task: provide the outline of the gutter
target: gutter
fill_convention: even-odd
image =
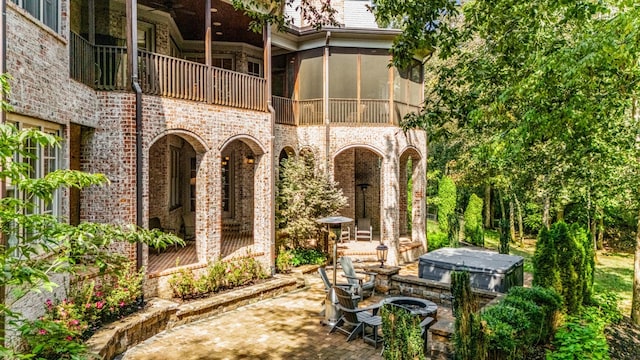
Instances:
[[[137,21],[137,0],[126,0],[127,7],[126,11],[127,19],[127,47],[129,54],[134,56],[128,56],[127,65],[131,75],[131,86],[136,95],[135,106],[135,160],[136,182],[136,224],[139,228],[144,226],[143,219],[143,159],[142,136],[142,91],[138,81],[138,67],[137,56],[138,52],[137,41],[132,40],[137,38],[137,26],[134,25],[134,21]],[[136,268],[139,272],[143,265],[143,244],[140,242],[136,242]]]
[[[264,74],[266,82],[266,87],[267,109],[270,114],[271,134],[270,169],[271,167],[270,186],[271,190],[270,195],[272,220],[270,222],[270,263],[272,276],[276,271],[275,263],[276,257],[276,227],[275,223],[276,209],[276,191],[277,163],[275,151],[276,150],[275,139],[276,119],[275,114],[275,110],[272,105],[272,54],[271,50],[272,44],[272,34],[270,24],[266,23],[263,28],[263,32],[264,52],[263,56],[264,60]]]

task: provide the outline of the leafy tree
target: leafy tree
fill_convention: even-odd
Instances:
[[[125,256],[108,251],[109,246],[117,242],[135,243],[139,241],[146,243],[162,243],[166,244],[183,243],[181,239],[169,234],[137,228],[132,225],[126,226],[92,223],[82,223],[77,226],[70,225],[49,214],[39,214],[35,199],[39,199],[47,203],[51,202],[55,193],[64,188],[85,188],[109,183],[103,174],[92,174],[69,170],[56,170],[41,178],[30,178],[33,170],[27,162],[18,162],[14,160],[18,154],[25,159],[35,160],[35,155],[28,149],[28,145],[47,147],[59,146],[59,139],[53,136],[34,129],[19,130],[9,124],[0,124],[0,180],[22,194],[22,197],[5,197],[0,200],[0,226],[6,243],[0,247],[0,288],[6,289],[12,294],[0,304],[0,316],[16,328],[23,320],[22,314],[13,307],[16,302],[33,293],[52,290],[60,285],[53,280],[53,275],[74,273],[87,268],[96,268],[102,272],[114,271],[126,260]],[[12,358],[18,356],[30,356],[16,354],[12,349],[0,345],[0,358]],[[5,74],[0,78],[4,92],[9,89]],[[10,110],[6,104],[2,104],[3,110]],[[80,347],[78,353],[85,351]]]
[[[505,219],[501,219],[500,222],[500,231],[499,236],[500,234],[499,240],[500,244],[499,245],[499,253],[502,254],[509,254],[509,245],[510,241],[509,230],[509,224]]]
[[[310,24],[316,29],[329,25],[336,26],[340,25],[335,18],[337,10],[332,7],[330,0],[321,0],[317,1],[309,0],[301,0],[297,1],[291,0],[232,0],[232,4],[236,10],[241,10],[252,19],[250,26],[251,31],[261,32],[264,24],[276,24],[280,30],[284,30],[286,25],[291,24],[293,19],[287,13],[287,8],[293,9],[301,11],[302,20]]]
[[[465,221],[464,226],[465,239],[466,239],[475,245],[484,246],[484,236],[482,212],[483,206],[483,200],[473,193],[470,197],[464,216]]]
[[[292,248],[300,247],[321,230],[322,226],[315,220],[319,218],[334,215],[342,208],[346,206],[346,199],[335,183],[322,174],[317,174],[313,166],[312,154],[308,153],[303,155],[283,160],[281,175],[278,185],[276,221],[281,239],[287,247]]]
[[[427,128],[433,142],[437,135],[454,149],[451,159],[466,166],[466,178],[482,178],[488,171],[491,178],[504,178],[525,202],[535,201],[542,213],[542,223],[548,227],[553,213],[563,219],[566,207],[576,204],[580,205],[578,211],[590,219],[598,218],[598,208],[619,212],[639,208],[638,188],[638,148],[636,144],[639,111],[633,105],[638,96],[640,80],[640,9],[635,1],[624,0],[586,1],[565,1],[537,0],[522,2],[513,0],[454,2],[396,2],[389,0],[373,0],[373,7],[377,19],[395,22],[403,32],[394,45],[393,54],[401,59],[428,52],[433,54],[431,61],[434,81],[421,114],[408,119],[404,126]],[[635,274],[632,319],[640,324],[640,274]],[[636,262],[640,265],[640,234],[638,236]],[[425,21],[424,14],[431,14],[433,22]]]
[[[438,192],[438,223],[441,231],[447,233],[449,230],[449,219],[450,215],[455,213],[457,195],[456,194],[456,186],[452,178],[448,176],[443,176],[439,183]]]

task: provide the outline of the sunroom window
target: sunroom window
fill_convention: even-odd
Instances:
[[[59,32],[60,12],[60,7],[59,0],[11,0],[16,4],[25,10],[34,17],[56,32]]]

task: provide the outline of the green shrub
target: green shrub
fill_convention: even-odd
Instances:
[[[385,345],[383,351],[383,356],[385,360],[426,359],[424,352],[424,342],[421,334],[420,321],[418,317],[412,315],[404,309],[399,307],[386,304],[381,310],[383,336],[385,340]]]
[[[533,260],[534,270],[533,285],[553,288],[562,295],[565,308],[570,315],[578,312],[583,303],[588,304],[592,293],[594,268],[594,255],[590,238],[585,230],[576,225],[569,226],[563,222],[557,222],[548,230],[544,229],[540,231]]]
[[[533,345],[546,343],[554,332],[557,316],[562,305],[561,297],[552,290],[538,287],[528,288],[514,286],[500,303],[483,311],[482,318],[487,324],[488,350],[491,358],[502,359],[517,359],[526,358],[527,353]]]
[[[599,293],[593,297],[592,301],[594,307],[598,308],[602,316],[607,323],[618,323],[622,320],[623,316],[618,306],[618,294],[611,292],[607,291],[605,292]]]
[[[448,235],[440,232],[436,233],[429,233],[428,236],[428,251],[433,251],[443,247],[445,247],[449,245],[449,241],[447,236]]]
[[[464,227],[465,239],[475,245],[480,246],[484,246],[484,237],[482,213],[483,204],[483,200],[476,195],[472,194],[464,214],[464,218],[465,222]]]
[[[309,265],[324,265],[327,260],[327,256],[323,253],[315,249],[305,248],[297,248],[292,251],[293,258],[292,259],[292,266]]]
[[[438,208],[438,222],[440,230],[445,233],[448,233],[449,227],[449,215],[455,212],[457,198],[456,191],[456,186],[453,180],[448,176],[444,176],[440,181],[438,187],[438,200],[437,204]]]
[[[533,279],[532,283],[534,286],[538,286],[546,288],[553,288],[556,292],[560,293],[562,289],[560,278],[559,269],[557,263],[557,256],[554,239],[552,233],[547,228],[542,228],[539,233],[536,244],[536,247],[532,261],[533,265]]]
[[[552,343],[555,348],[553,351],[547,352],[546,360],[565,360],[584,359],[599,360],[609,359],[609,350],[607,341],[604,330],[607,323],[598,308],[592,307],[587,307],[581,314],[573,316],[568,316],[565,322],[558,330]]]
[[[487,351],[487,341],[484,326],[481,320],[481,315],[478,311],[478,305],[470,286],[470,274],[466,271],[453,271],[451,277],[451,290],[453,297],[453,302],[452,307],[455,318],[454,328],[455,358],[459,360],[481,360],[486,359]]]

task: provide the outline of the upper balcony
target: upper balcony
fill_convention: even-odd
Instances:
[[[324,125],[327,118],[333,125],[397,125],[406,113],[418,110],[423,98],[422,67],[418,62],[412,68],[400,71],[389,67],[390,57],[387,49],[394,36],[392,31],[375,29],[334,29],[328,53],[323,50],[325,31],[294,30],[274,35],[271,58],[265,59],[265,46],[269,46],[261,36],[248,30],[249,19],[224,1],[212,0],[210,12],[211,43],[206,41],[203,11],[205,5],[203,0],[184,2],[159,2],[140,0],[137,19],[138,79],[144,94],[161,96],[258,111],[268,111],[268,99],[271,94],[277,124],[304,126]],[[71,8],[70,61],[70,74],[72,78],[100,91],[126,91],[130,86],[130,76],[127,72],[127,57],[124,4],[117,0],[94,2],[93,11],[87,0],[81,0],[81,7]],[[345,1],[345,10],[363,15],[353,9],[363,7],[360,1]],[[343,19],[346,27],[353,20],[345,15]],[[265,75],[264,70],[270,68],[272,73]]]

